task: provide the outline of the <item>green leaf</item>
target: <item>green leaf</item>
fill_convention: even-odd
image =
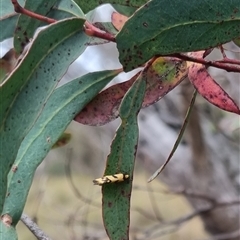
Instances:
[[[16,231],[15,227],[10,226],[6,226],[3,222],[4,221],[0,221],[0,238],[1,240],[5,239],[14,240],[18,240]]]
[[[14,14],[15,13],[13,5],[11,2],[12,1],[0,0],[1,11],[0,12],[0,20],[5,19],[10,15]],[[19,4],[22,5],[25,1],[26,0],[18,0]]]
[[[234,0],[230,1],[224,0],[210,0],[206,1],[200,0],[184,1],[174,0],[170,5],[168,0],[153,0],[148,2],[145,6],[139,9],[126,23],[116,37],[117,46],[120,56],[120,61],[126,71],[128,71],[142,65],[152,57],[156,55],[164,55],[176,53],[193,51],[211,48],[229,41],[240,36],[240,21],[239,0]]]
[[[44,105],[68,67],[86,48],[85,44],[89,38],[83,33],[82,28],[85,20],[73,18],[56,23],[51,25],[39,33],[37,38],[33,42],[31,47],[23,59],[21,63],[0,86],[0,140],[1,144],[0,155],[1,164],[0,183],[0,212],[1,212],[6,190],[6,185],[7,175],[13,163],[22,140],[31,128],[42,110]]]
[[[110,239],[114,240],[117,239],[129,239],[130,207],[130,201],[132,186],[134,164],[138,141],[138,133],[139,133],[137,120],[137,116],[142,104],[146,87],[146,83],[143,78],[139,78],[132,86],[127,93],[124,98],[119,109],[122,122],[111,145],[111,152],[108,157],[104,175],[110,175],[118,173],[126,174],[130,176],[129,181],[128,179],[123,182],[108,184],[103,185],[102,189],[103,199],[103,218],[106,231]]]
[[[19,18],[17,23],[17,27],[14,34],[14,46],[15,50],[17,53],[21,53],[26,45],[28,44],[34,33],[38,27],[42,25],[41,21],[34,18],[32,18],[26,15],[21,14]],[[34,1],[30,0],[26,0],[24,8],[25,8],[34,12],[44,16],[48,13],[49,13],[51,9],[57,1],[58,0],[48,0],[50,1],[40,0]]]
[[[146,0],[127,0],[129,1],[123,0],[88,0],[90,1],[75,0],[75,1],[81,8],[84,12],[85,13],[86,13],[94,9],[100,5],[103,4],[108,4],[108,3],[112,4],[116,4],[125,6],[129,7],[138,8],[142,5],[148,1]]]
[[[1,0],[0,1],[1,10],[0,13],[0,30],[1,28],[0,41],[1,41],[8,38],[13,37],[19,16],[19,14],[15,13],[11,1]],[[60,20],[71,17],[76,16],[81,18],[85,18],[85,17],[82,11],[76,3],[71,0],[70,1],[66,0],[61,0],[54,5],[47,14],[47,17],[54,18],[52,19]],[[30,16],[28,20],[26,15],[27,22],[28,21],[33,21],[40,26],[43,26],[47,24],[44,22],[40,22],[37,20],[30,19]],[[22,7],[24,4],[24,0],[20,0],[19,3]],[[31,33],[32,34],[34,33],[36,29],[32,28]],[[33,0],[31,3],[33,3],[34,4]]]
[[[29,133],[28,134],[23,141],[20,148],[15,162],[14,163],[13,170],[9,175],[8,197],[6,199],[4,206],[3,213],[7,213],[13,218],[13,225],[16,225],[22,213],[35,171],[37,167],[42,161],[69,124],[76,114],[79,111],[107,84],[120,72],[118,71],[103,71],[101,72],[96,72],[85,75],[70,82],[56,89],[47,102],[40,116]]]
[[[85,15],[79,6],[72,0],[61,0],[55,7],[54,5],[54,9],[56,9],[60,11],[66,12],[74,16],[79,17],[84,19],[85,17]]]
[[[18,15],[14,13],[13,14],[6,16],[8,17],[4,19],[0,19],[0,27],[1,31],[0,36],[0,41],[2,41],[8,38],[12,37],[16,24],[18,17]]]
[[[11,2],[12,1],[0,0],[0,30],[1,28],[0,37],[0,41],[2,41],[8,38],[12,37],[16,24],[18,18],[18,14],[15,13],[13,6]],[[24,0],[18,0],[19,4],[23,4],[24,2]]]

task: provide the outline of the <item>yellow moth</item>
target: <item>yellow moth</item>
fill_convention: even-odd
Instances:
[[[103,176],[102,178],[98,178],[93,180],[94,185],[98,185],[102,186],[103,184],[110,183],[122,182],[129,178],[129,175],[121,173],[117,173],[119,174],[109,175]]]

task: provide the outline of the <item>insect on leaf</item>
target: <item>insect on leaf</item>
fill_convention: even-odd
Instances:
[[[130,207],[130,201],[135,157],[138,141],[138,130],[137,117],[143,101],[146,85],[146,81],[141,77],[136,80],[125,96],[120,106],[119,111],[122,122],[116,133],[116,135],[111,146],[111,151],[108,157],[104,175],[110,175],[113,173],[118,172],[127,173],[129,176],[129,181],[124,181],[117,184],[103,184],[102,188],[103,200],[103,218],[106,231],[110,239],[129,239]]]
[[[112,183],[122,182],[129,178],[129,175],[121,173],[117,173],[119,174],[108,175],[101,177],[103,178],[98,178],[93,180],[94,185],[98,185],[102,186],[103,184]]]

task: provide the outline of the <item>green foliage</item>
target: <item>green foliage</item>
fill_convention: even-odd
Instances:
[[[130,179],[118,184],[117,188],[114,184],[107,184],[102,186],[103,200],[103,214],[104,224],[107,230],[107,233],[110,239],[128,239],[130,219],[130,201],[132,186],[134,163],[138,141],[138,129],[137,116],[142,104],[146,86],[146,82],[144,78],[139,78],[127,93],[124,98],[119,109],[122,122],[112,143],[110,156],[109,154],[105,171],[105,175],[108,175],[119,172],[130,175]]]
[[[175,1],[170,4],[168,0],[152,0],[134,14],[132,18],[127,22],[119,33],[116,38],[118,48],[120,56],[119,58],[126,71],[131,70],[143,64],[155,55],[164,55],[182,52],[187,52],[201,50],[211,48],[230,41],[240,35],[240,12],[237,7],[239,4],[239,0],[228,1],[224,0],[217,0],[201,1],[197,0],[189,1]]]
[[[2,83],[0,90],[1,101],[0,118],[1,130],[0,134],[1,142],[1,161],[2,165],[1,172],[1,179],[4,184],[1,196],[0,208],[2,209],[6,191],[6,184],[7,174],[16,157],[18,150],[23,139],[31,128],[41,112],[43,107],[59,81],[67,69],[69,65],[85,48],[84,42],[79,41],[79,39],[86,40],[87,38],[79,28],[85,22],[81,19],[70,19],[52,25],[39,33],[38,37],[33,42],[31,48],[21,63],[16,69],[11,76]],[[58,56],[64,56],[60,62]],[[76,51],[72,51],[73,47],[75,47]]]
[[[114,76],[119,72],[116,71],[105,71],[99,72],[91,73],[79,78],[75,79],[69,83],[59,88],[57,88],[49,98],[38,119],[23,141],[17,155],[14,165],[14,169],[18,169],[15,171],[11,171],[8,177],[9,184],[8,189],[9,198],[6,198],[3,211],[3,214],[7,213],[11,215],[13,220],[13,225],[17,224],[23,210],[25,204],[29,189],[31,185],[35,170],[45,157],[51,148],[69,124],[77,112],[81,110],[107,83],[111,81]]]
[[[15,13],[11,1],[1,0],[0,1],[1,10],[0,13],[0,27],[1,31],[0,36],[0,41],[2,41],[13,36],[14,29],[15,29],[18,16],[19,15]],[[24,3],[24,0],[20,0],[19,3],[22,4]]]
[[[240,37],[240,12],[236,11],[239,1],[235,0],[229,1],[173,1],[171,5],[167,0],[151,0],[142,8],[135,12],[142,5],[148,1],[128,1],[122,0],[110,1],[69,1],[65,0],[39,1],[26,0],[25,6],[30,10],[55,19],[55,23],[51,24],[34,36],[36,29],[46,24],[28,16],[19,15],[14,12],[11,1],[0,0],[0,5],[3,10],[0,14],[0,41],[13,36],[16,55],[23,52],[18,61],[13,71],[6,77],[5,72],[1,71],[3,81],[0,86],[0,159],[1,163],[0,182],[0,203],[1,217],[10,216],[9,227],[0,220],[0,239],[17,239],[15,227],[21,216],[36,169],[57,141],[72,120],[87,119],[85,123],[93,125],[104,124],[115,118],[119,115],[122,121],[111,146],[111,151],[108,157],[105,171],[105,175],[112,175],[118,173],[123,173],[129,175],[129,179],[119,183],[114,183],[102,186],[103,200],[103,215],[105,227],[110,239],[128,239],[130,219],[129,215],[135,155],[137,150],[138,136],[138,125],[137,118],[140,108],[155,103],[180,83],[187,75],[200,94],[207,98],[211,102],[211,92],[220,92],[224,99],[224,105],[215,94],[213,103],[219,107],[239,114],[239,108],[218,84],[212,78],[208,78],[208,82],[212,87],[210,93],[200,78],[201,73],[207,74],[206,66],[194,64],[188,67],[186,61],[170,57],[154,57],[157,55],[178,53],[210,48]],[[115,85],[98,94],[121,70],[113,70],[91,73],[77,78],[58,88],[55,88],[72,62],[83,53],[87,46],[106,42],[107,38],[98,40],[85,34],[84,29],[86,18],[84,14],[96,8],[101,3],[111,3],[115,9],[127,16],[133,14],[118,34],[111,23],[98,23],[98,27],[113,35],[117,33],[116,39],[121,61],[125,70],[130,70],[142,65],[143,69],[127,82]],[[97,29],[88,29],[92,37]],[[1,58],[0,67],[7,64],[5,60]],[[28,50],[23,48],[28,44]],[[20,5],[25,2],[19,1]]]
[[[21,53],[26,45],[27,45],[32,37],[37,28],[41,26],[41,21],[38,20],[33,18],[29,18],[28,16],[24,15],[20,15],[17,22],[17,26],[19,26],[15,29],[14,38],[14,48],[17,53]],[[30,9],[34,12],[41,15],[47,15],[56,2],[58,0],[51,0],[46,3],[44,0],[38,1],[36,1],[26,0],[24,8]]]

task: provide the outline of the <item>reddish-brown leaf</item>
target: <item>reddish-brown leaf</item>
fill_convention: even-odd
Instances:
[[[187,66],[186,62],[173,58],[165,58],[161,57],[154,60],[150,60],[154,62],[144,70],[144,77],[146,77],[147,85],[145,96],[142,107],[146,107],[158,101],[182,81],[186,77],[187,73]],[[114,85],[103,91],[99,94],[77,115],[74,120],[80,123],[88,125],[102,125],[107,123],[117,118],[119,114],[118,111],[119,106],[123,97],[133,83],[142,72],[134,76],[128,81]]]
[[[208,101],[223,110],[235,113],[240,114],[240,110],[239,108],[234,101],[216,81],[211,77],[206,68],[204,65],[197,63],[189,63],[189,71],[188,75],[189,79],[194,86],[201,95]],[[204,52],[202,51],[198,51],[200,52],[191,53],[192,56],[200,58],[202,57]]]
[[[187,76],[187,66],[186,62],[175,58],[163,57],[158,57],[152,64],[148,69],[147,74],[147,88],[143,104],[143,107],[146,107],[158,101],[174,88]]]
[[[107,123],[117,118],[119,114],[118,112],[118,108],[121,102],[121,100],[127,91],[131,86],[133,83],[137,78],[139,74],[137,74],[134,76],[128,81],[114,85],[108,88],[97,95],[90,103],[86,105],[84,109],[76,116],[74,120],[80,123],[93,126],[99,126]]]
[[[128,17],[119,13],[115,12],[113,12],[111,16],[111,20],[114,27],[119,31],[121,30],[125,23],[128,19]]]

